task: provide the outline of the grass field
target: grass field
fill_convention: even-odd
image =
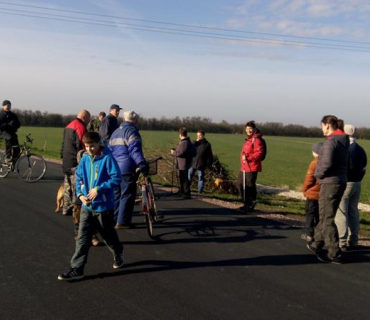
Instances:
[[[311,147],[314,142],[323,141],[323,138],[305,138],[269,136],[265,137],[268,147],[267,157],[263,163],[263,171],[258,178],[258,183],[266,185],[281,187],[288,187],[293,190],[299,190],[302,183],[308,166],[312,158]],[[222,163],[226,164],[230,171],[236,176],[240,168],[239,155],[245,137],[244,135],[222,134],[207,134],[206,138],[211,142],[212,146],[213,152],[218,155]],[[35,152],[47,157],[59,159],[63,132],[62,128],[52,128],[22,127],[19,131],[19,141],[22,142],[26,134],[31,133],[34,140]],[[150,158],[156,155],[169,156],[171,147],[175,147],[178,143],[178,132],[141,131],[144,145],[144,151],[147,155],[150,154]],[[370,203],[370,173],[364,179],[362,186],[361,202]],[[364,140],[359,141],[370,157],[370,141]],[[196,133],[190,133],[190,138],[195,139]]]

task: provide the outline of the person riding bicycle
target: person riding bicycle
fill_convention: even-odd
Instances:
[[[20,150],[19,146],[18,137],[16,133],[18,129],[19,129],[21,125],[18,118],[16,114],[11,111],[11,103],[9,100],[5,100],[2,105],[2,109],[0,112],[0,128],[1,134],[5,140],[6,148],[6,161],[11,161],[11,159],[15,159],[19,154]],[[13,153],[12,151],[13,148]]]
[[[137,177],[136,170],[138,167],[145,176],[148,173],[149,169],[147,162],[143,154],[142,147],[142,139],[137,126],[138,126],[139,116],[135,111],[124,111],[124,121],[117,130],[114,131],[109,141],[109,146],[112,151],[113,156],[117,162],[121,171],[122,179],[120,187],[115,190],[116,207],[115,212],[116,228],[119,229],[132,227],[132,218],[136,196],[137,186],[136,187]]]

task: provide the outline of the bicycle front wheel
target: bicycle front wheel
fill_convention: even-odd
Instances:
[[[29,155],[24,155],[20,157],[16,164],[15,169],[20,179],[26,182],[30,183],[35,182],[41,179],[45,175],[47,167],[45,160],[41,156],[34,154],[27,154]]]
[[[1,151],[0,152],[0,178],[4,178],[9,174],[10,170],[9,166],[6,162],[5,164],[5,152]]]

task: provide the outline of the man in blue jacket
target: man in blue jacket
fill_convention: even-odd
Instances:
[[[124,114],[124,121],[118,129],[111,136],[109,143],[113,156],[117,162],[121,171],[122,179],[120,187],[115,190],[116,209],[114,214],[117,229],[132,227],[132,216],[135,202],[137,185],[136,184],[137,179],[136,170],[138,167],[144,175],[148,173],[148,165],[142,151],[142,140],[139,131],[137,127],[139,119],[138,114],[133,111],[126,111]]]

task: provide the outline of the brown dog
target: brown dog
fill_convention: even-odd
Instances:
[[[62,211],[63,206],[64,202],[64,183],[62,183],[58,190],[57,195],[56,202],[57,208],[56,206],[55,212],[59,212]]]
[[[216,178],[214,182],[214,185],[213,192],[217,191],[217,190],[225,193],[236,194],[237,192],[237,190],[233,182],[232,181],[228,181],[221,178]]]

